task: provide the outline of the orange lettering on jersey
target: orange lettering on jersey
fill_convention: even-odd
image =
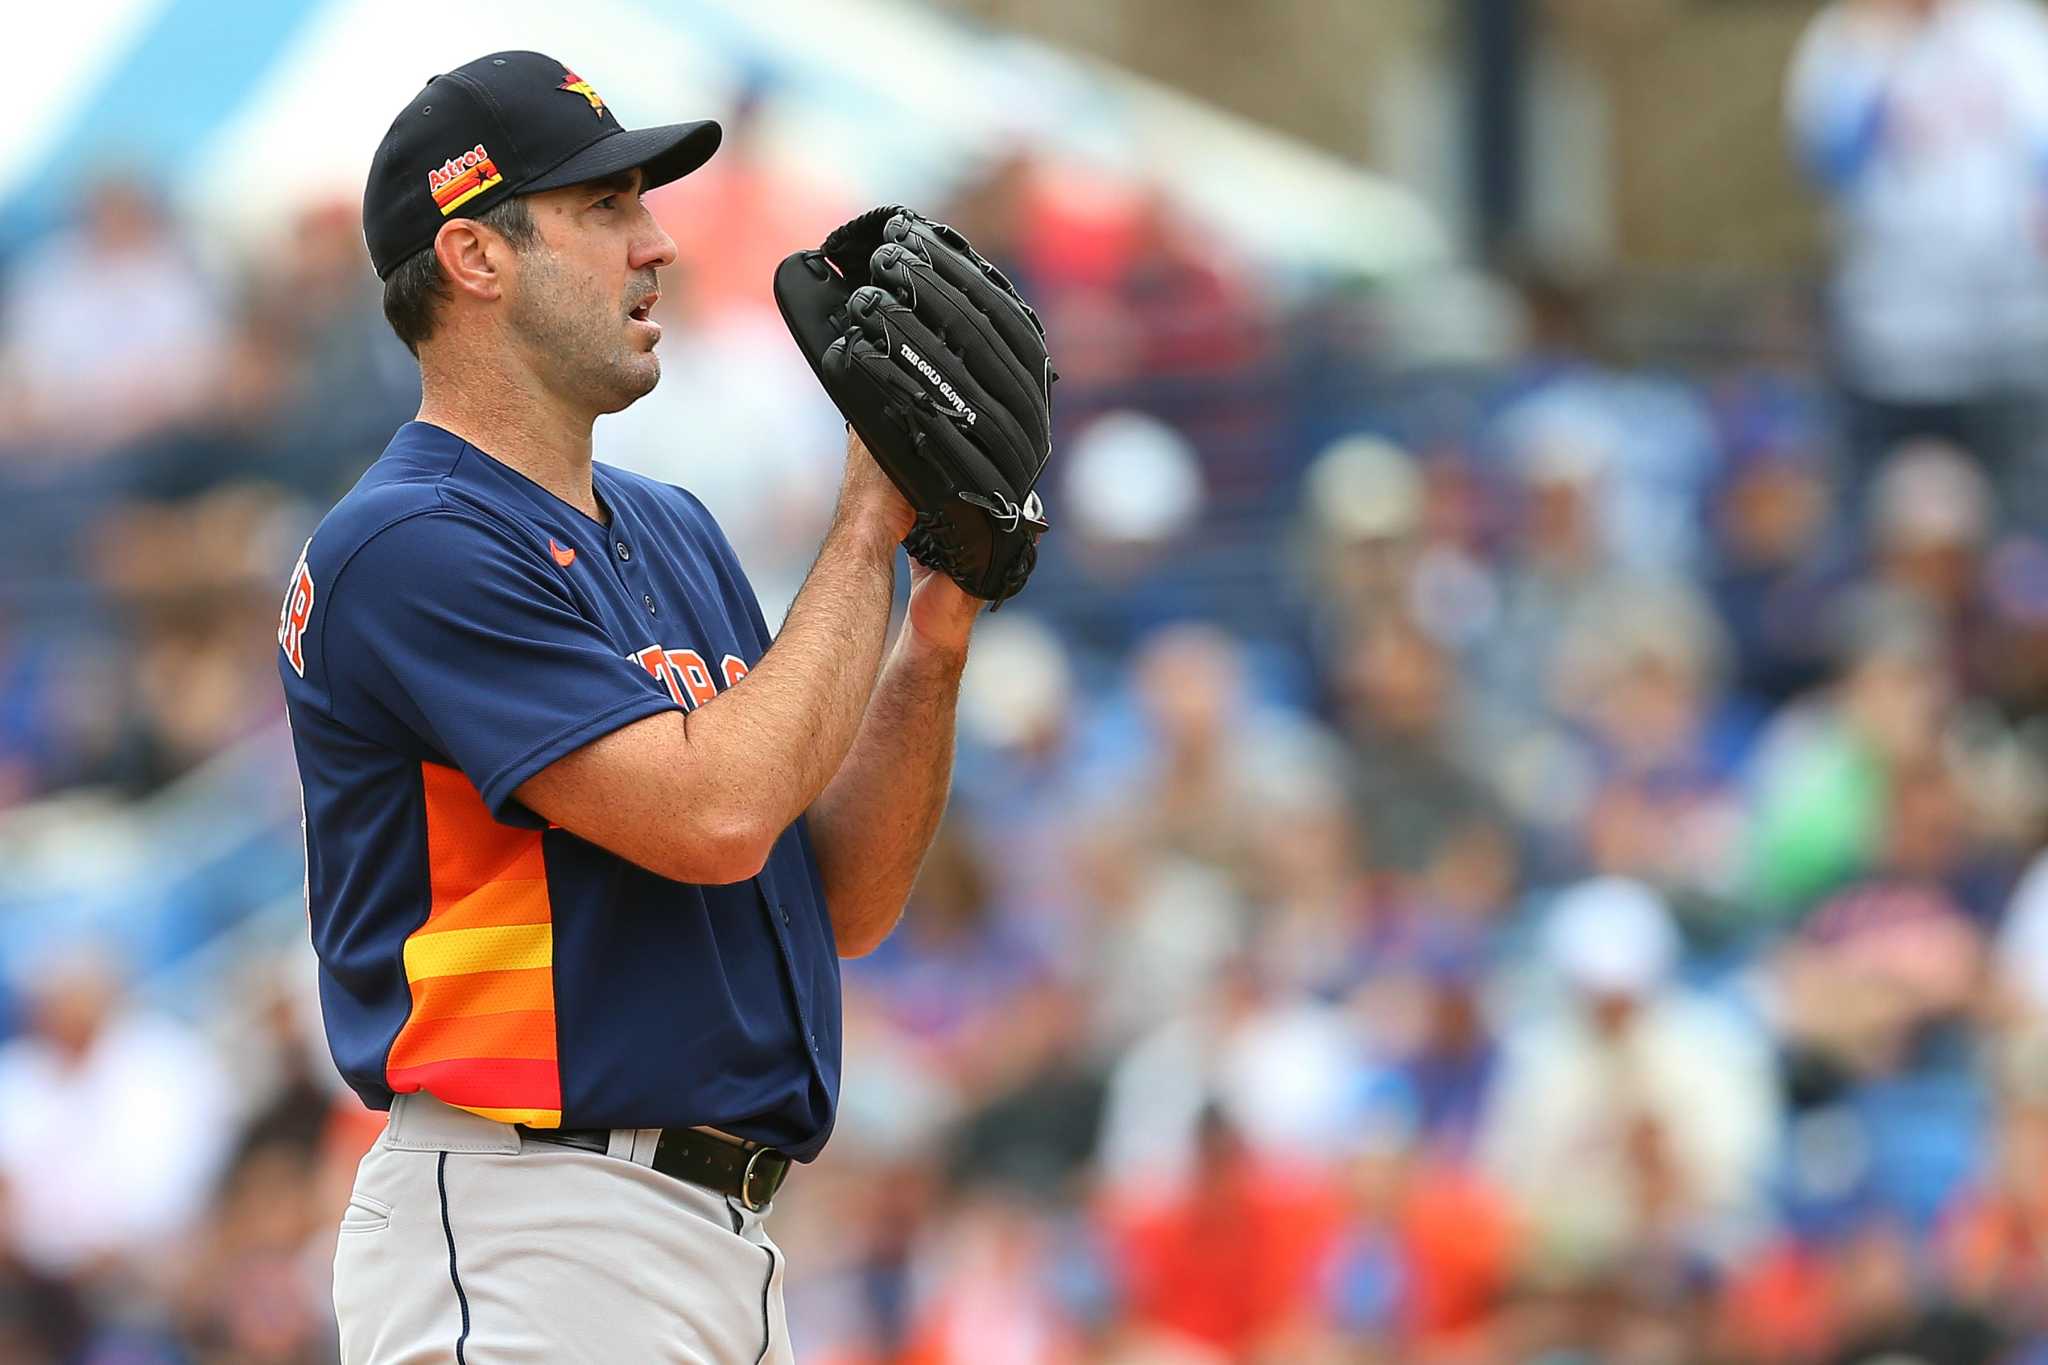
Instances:
[[[691,699],[694,706],[703,704],[715,698],[717,690],[703,657],[694,649],[666,650],[666,659],[676,673],[680,675],[684,687]]]
[[[650,675],[663,682],[676,704],[689,709],[678,683],[674,670],[660,646],[648,646],[632,656]]]
[[[662,682],[677,705],[691,711],[714,699],[720,690],[712,670],[698,650],[687,648],[666,649],[657,645],[650,645],[629,656],[652,676]],[[748,673],[747,665],[736,656],[727,653],[721,661],[720,670],[728,688]]]
[[[315,599],[315,590],[306,559],[310,539],[296,564],[281,608],[278,641],[288,661],[299,676],[304,677],[303,637]]]

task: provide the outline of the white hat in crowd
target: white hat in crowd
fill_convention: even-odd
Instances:
[[[1587,993],[1641,998],[1653,993],[1667,980],[1679,954],[1679,936],[1662,898],[1644,884],[1620,877],[1602,877],[1579,883],[1558,894],[1545,927],[1544,944],[1549,962],[1569,984]]]

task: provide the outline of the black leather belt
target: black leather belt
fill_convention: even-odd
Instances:
[[[650,1166],[656,1171],[736,1199],[749,1211],[760,1212],[772,1200],[787,1176],[793,1160],[778,1149],[729,1141],[689,1128],[662,1129]],[[610,1152],[611,1129],[539,1129],[516,1124],[522,1135],[536,1140],[602,1154]]]

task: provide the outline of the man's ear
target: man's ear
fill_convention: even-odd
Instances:
[[[455,218],[444,224],[437,234],[433,246],[442,274],[456,292],[482,300],[496,300],[502,293],[502,270],[511,249],[501,236],[470,219]]]

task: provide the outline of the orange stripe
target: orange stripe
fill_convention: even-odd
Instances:
[[[444,904],[437,902],[422,932],[440,932],[461,929],[551,923],[551,909],[544,878],[520,878],[487,883],[469,894]],[[534,841],[537,855],[538,837]]]
[[[495,881],[545,879],[539,831],[501,824],[490,817],[474,787],[458,769],[422,763],[422,776],[429,823],[429,859],[435,912]]]
[[[408,938],[407,961],[433,959],[441,965],[411,982],[412,1007],[387,1056],[387,1081],[396,1093],[426,1088],[450,1105],[511,1111],[559,1111],[560,1099],[551,949],[546,927],[552,923],[541,832],[504,825],[492,818],[475,787],[456,768],[421,764],[431,890],[428,920]],[[437,947],[462,942],[464,953],[426,953],[426,935]],[[496,944],[524,944],[515,964]]]
[[[462,172],[433,192],[437,203],[462,192],[473,182],[500,178],[497,169],[492,161],[487,159]]]
[[[551,967],[504,971],[485,971],[421,979],[413,984],[413,1017],[420,1020],[445,1020],[477,1015],[548,1009],[551,1003]]]
[[[546,1010],[524,1010],[511,1012],[440,1019],[420,1019],[417,1015],[394,1045],[389,1064],[396,1071],[459,1058],[492,1058],[552,1061],[556,1056],[553,1012]]]

